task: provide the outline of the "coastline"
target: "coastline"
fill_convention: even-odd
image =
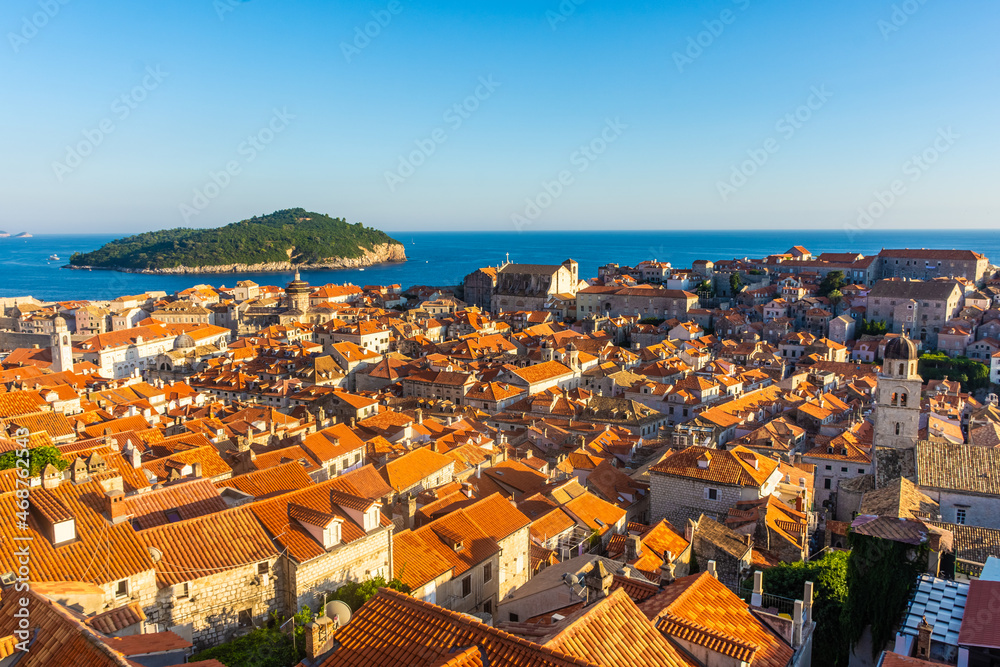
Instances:
[[[157,269],[143,269],[124,267],[87,266],[66,264],[62,268],[77,270],[102,270],[136,274],[155,275],[181,275],[243,273],[287,273],[296,271],[357,269],[386,264],[406,262],[405,247],[401,244],[379,244],[370,249],[361,248],[364,252],[361,257],[351,258],[341,257],[322,262],[305,264],[296,264],[289,261],[252,264],[237,263],[196,267],[183,266]]]

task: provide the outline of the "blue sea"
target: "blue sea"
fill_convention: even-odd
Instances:
[[[985,254],[995,263],[1000,261],[1000,234],[990,230],[879,232],[870,230],[850,236],[842,231],[783,230],[754,232],[732,231],[484,232],[393,232],[392,236],[405,244],[409,262],[371,267],[364,270],[306,271],[301,276],[315,286],[329,283],[425,285],[442,286],[459,284],[465,275],[480,267],[501,264],[509,252],[510,261],[522,263],[557,264],[570,257],[578,262],[582,278],[596,277],[597,267],[612,261],[627,266],[649,258],[671,262],[674,267],[687,268],[696,259],[714,260],[761,256],[784,251],[794,245],[803,245],[814,254],[847,251],[874,254],[883,248],[915,247],[971,249]],[[131,274],[108,271],[81,271],[61,268],[73,253],[92,250],[117,237],[113,235],[39,235],[28,239],[0,238],[0,297],[31,295],[41,300],[106,299],[153,290],[176,291],[198,284],[230,286],[246,278],[264,285],[283,285],[291,279],[291,274],[209,274],[180,276]],[[47,260],[55,253],[62,261]]]

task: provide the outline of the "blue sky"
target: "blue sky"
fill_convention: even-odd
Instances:
[[[177,226],[213,226],[295,205],[389,230],[506,229],[841,228],[869,210],[883,227],[997,227],[1000,52],[995,36],[1000,6],[988,0],[860,1],[832,3],[573,1],[359,2],[196,0],[180,3],[62,0],[7,0],[0,12],[0,128],[0,229],[34,232],[129,232]]]

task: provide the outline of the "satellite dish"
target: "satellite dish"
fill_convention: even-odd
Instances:
[[[343,628],[350,620],[352,615],[352,611],[349,605],[340,600],[333,600],[326,604],[325,611],[326,616],[332,619],[336,617],[339,621],[339,626]]]

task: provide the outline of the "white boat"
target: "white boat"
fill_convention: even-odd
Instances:
[[[60,261],[60,259],[58,255],[57,254],[53,254],[48,257],[49,261]]]

